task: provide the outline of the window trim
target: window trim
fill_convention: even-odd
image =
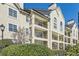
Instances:
[[[8,15],[12,17],[17,18],[18,13],[16,12],[18,11],[12,8],[8,8]]]
[[[29,29],[27,27],[26,29],[26,35],[30,34],[29,33]]]
[[[17,30],[17,25],[16,25],[9,23],[9,31],[14,32],[18,31]]]
[[[57,29],[57,19],[58,18],[54,17],[54,28]]]
[[[61,20],[60,25],[60,31],[63,31],[63,22]]]

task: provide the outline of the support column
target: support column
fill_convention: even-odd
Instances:
[[[65,35],[63,35],[63,48],[65,51]]]
[[[33,14],[32,17],[32,43],[35,43],[34,37],[35,35],[35,27],[34,29],[35,18]]]
[[[58,35],[58,51],[59,49],[59,33]]]
[[[52,48],[52,34],[51,25],[49,21],[48,24],[48,46],[51,50]]]

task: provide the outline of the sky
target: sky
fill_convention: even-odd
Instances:
[[[58,5],[61,9],[64,16],[66,22],[72,19],[73,19],[77,22],[75,23],[78,23],[78,16],[79,8],[79,4],[77,3],[57,3],[57,7]],[[25,9],[47,9],[51,3],[25,3],[24,6]]]

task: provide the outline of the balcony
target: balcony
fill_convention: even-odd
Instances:
[[[52,39],[54,40],[58,40],[58,34],[54,32],[52,34]]]
[[[29,36],[31,40],[32,38],[32,28],[30,28],[30,35]]]
[[[59,41],[63,41],[63,35],[59,35]]]
[[[71,43],[70,38],[66,37],[65,38],[65,42],[67,43]]]
[[[35,40],[35,44],[37,44],[47,46],[47,41]]]
[[[34,27],[38,29],[44,30],[48,30],[48,21],[44,19],[39,19],[35,18],[34,21]],[[32,20],[30,20],[29,24],[30,22],[30,26],[28,27],[32,27]]]
[[[73,39],[73,44],[77,44],[77,40]]]
[[[59,43],[59,49],[62,50],[63,50],[63,43]]]
[[[46,28],[48,27],[47,22],[48,21],[44,21],[37,19],[35,19],[35,25],[36,25]]]
[[[64,42],[68,43],[66,42],[68,42],[68,38],[66,36]]]
[[[56,42],[52,42],[52,49],[58,49],[58,43]]]
[[[47,31],[43,31],[35,29],[35,37],[47,39]]]

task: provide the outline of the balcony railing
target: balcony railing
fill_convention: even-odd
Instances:
[[[63,43],[59,43],[59,49],[61,49],[62,51],[63,47]]]
[[[58,49],[58,43],[56,42],[52,42],[52,49]]]
[[[47,26],[47,22],[38,20],[35,20],[35,24],[43,27],[47,28],[48,24]]]
[[[45,31],[35,31],[35,36],[40,38],[44,38],[47,39],[47,32]]]
[[[37,44],[47,46],[47,42],[46,41],[36,40],[35,39],[35,44]]]
[[[58,40],[58,36],[53,34],[52,35],[52,39],[54,40]]]
[[[35,25],[37,25],[47,28],[48,26],[47,21],[43,21],[41,20],[35,19],[35,23],[34,21]],[[32,20],[31,21],[30,19],[29,24],[32,25]]]
[[[73,39],[73,44],[77,44],[77,40]]]

